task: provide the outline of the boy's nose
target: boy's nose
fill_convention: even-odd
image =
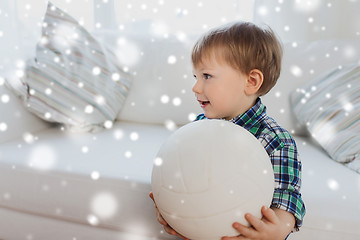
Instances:
[[[201,84],[199,80],[197,80],[193,86],[192,91],[197,94],[198,94],[202,92],[201,88],[202,90]]]

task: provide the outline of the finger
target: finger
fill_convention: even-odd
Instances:
[[[254,228],[245,226],[237,222],[236,221],[233,225],[234,228],[242,235],[243,239],[251,238],[250,239],[256,238],[257,234],[256,230]],[[237,239],[239,238],[234,238]]]
[[[155,211],[156,209],[156,214],[158,222],[163,225],[165,226],[169,225],[168,224],[164,218],[162,216],[158,209],[156,207]]]
[[[149,196],[154,202],[155,203],[153,195],[153,192],[151,192],[150,191]]]
[[[173,235],[185,240],[189,240],[189,239],[180,234],[174,230],[171,226],[167,225],[168,226],[164,226],[164,229],[168,234]]]
[[[169,225],[165,225],[167,226],[164,225],[164,230],[169,234],[172,235],[176,235],[176,231],[172,229]]]
[[[279,219],[276,214],[274,210],[270,208],[263,206],[261,211],[262,211],[263,216],[270,222],[276,224],[279,222]]]
[[[168,225],[164,218],[162,216],[159,210],[158,209],[157,205],[156,204],[155,202],[155,209],[156,215],[158,222],[165,226]]]
[[[251,225],[255,230],[260,232],[264,230],[265,226],[265,224],[262,220],[257,218],[251,214],[245,214],[245,218]]]
[[[153,201],[155,205],[155,209],[158,222],[159,222],[163,225],[165,225],[163,226],[167,225],[167,223],[160,213],[154,200],[153,193],[151,192],[150,191],[149,196]]]
[[[162,214],[157,214],[157,219],[159,223],[165,226],[169,225],[168,224],[165,220],[161,215]]]
[[[182,239],[187,240],[191,240],[182,235],[178,233],[177,232],[177,236]]]

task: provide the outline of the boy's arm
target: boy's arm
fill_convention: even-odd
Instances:
[[[273,165],[275,182],[275,186],[273,198],[271,208],[275,209],[275,208],[284,210],[292,214],[295,218],[295,226],[294,230],[298,231],[302,224],[303,218],[305,214],[305,206],[301,196],[300,190],[301,186],[301,177],[302,165],[298,155],[297,149],[295,144],[289,144],[271,154],[270,157]]]
[[[233,227],[239,231],[243,236],[233,237],[224,237],[223,240],[238,239],[266,239],[283,240],[293,229],[298,230],[302,223],[302,220],[305,213],[305,208],[300,194],[301,176],[301,165],[295,145],[282,146],[279,150],[273,152],[270,156],[274,171],[275,185],[273,200],[270,208],[263,207],[262,209],[263,219],[258,219],[250,214],[246,214],[245,218],[251,225],[251,227],[246,227],[238,223],[234,223]]]
[[[276,208],[272,208],[275,213],[280,220],[281,224],[281,232],[284,232],[288,234],[286,236],[292,231],[295,225],[295,219],[294,215],[287,211],[280,209]]]

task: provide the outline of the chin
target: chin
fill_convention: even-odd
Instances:
[[[206,113],[204,112],[205,117],[209,119],[222,119],[223,117],[222,116],[218,116],[213,114]]]

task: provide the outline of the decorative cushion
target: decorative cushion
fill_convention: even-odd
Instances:
[[[335,161],[346,164],[355,170],[360,172],[359,164],[360,158],[360,65],[351,65],[349,66],[339,67],[327,74],[308,83],[303,88],[299,88],[291,95],[291,103],[295,114],[300,123],[306,126],[308,130],[313,137],[326,151]]]
[[[293,42],[284,44],[284,54],[282,64],[281,75],[273,89],[269,93],[262,97],[263,102],[267,107],[267,113],[272,117],[283,127],[289,131],[294,135],[303,136],[309,135],[305,126],[298,123],[293,113],[289,98],[292,92],[310,82],[314,79],[322,76],[323,74],[332,70],[340,65],[350,65],[360,59],[360,41],[355,39],[339,40],[330,39],[332,40],[324,40],[309,42]]]
[[[35,59],[28,62],[19,88],[19,83],[10,83],[21,95],[30,111],[45,120],[63,124],[72,130],[81,131],[92,131],[104,127],[110,127],[122,108],[130,87],[131,81],[128,75],[121,69],[115,56],[112,52],[105,48],[74,19],[60,9],[49,3],[43,23],[42,36],[37,45]]]

